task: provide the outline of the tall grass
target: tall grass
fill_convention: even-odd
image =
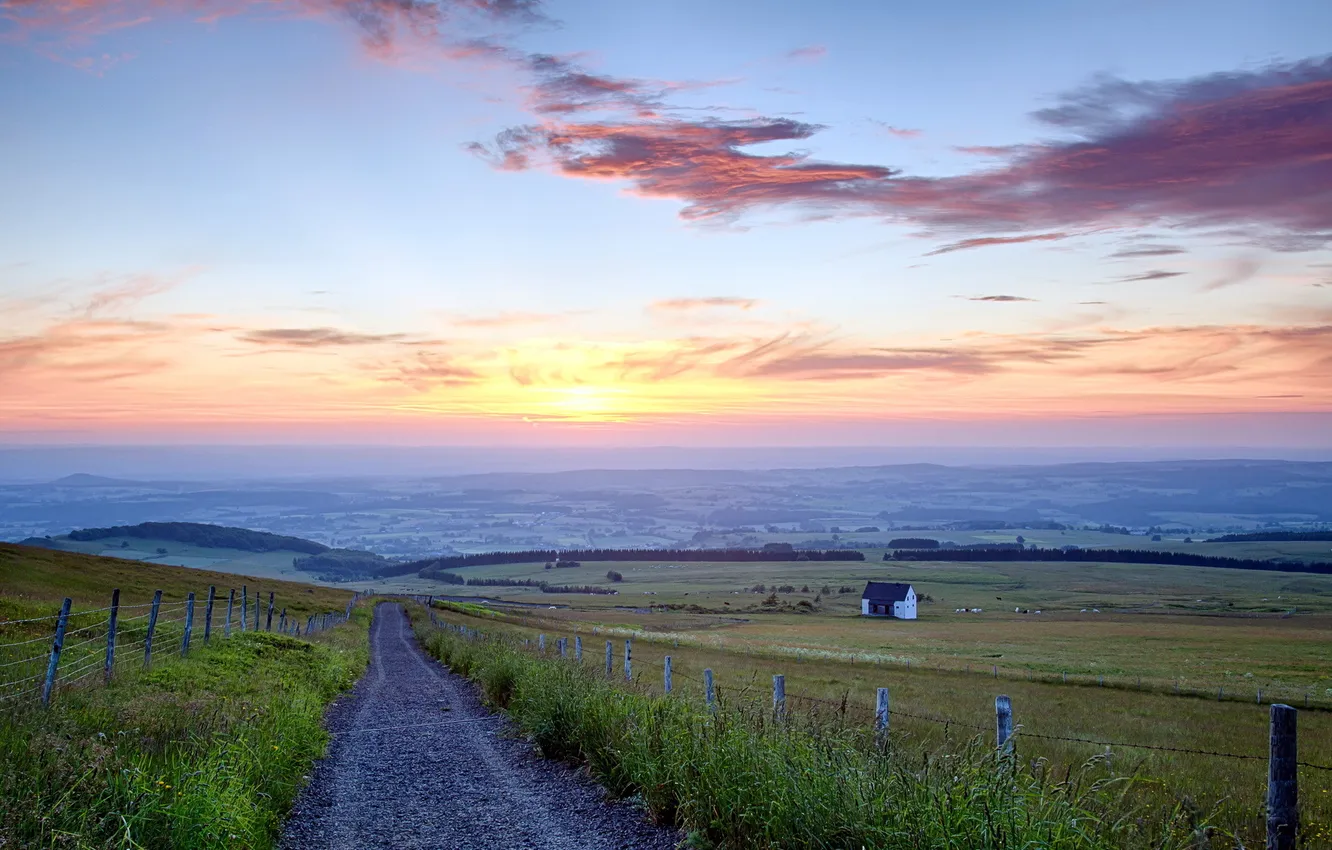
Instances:
[[[189,659],[165,660],[150,671],[127,671],[109,685],[59,691],[50,710],[33,707],[0,718],[0,846],[95,848],[268,848],[274,845],[281,819],[328,738],[320,724],[325,705],[357,679],[367,662],[368,610],[356,610],[351,622],[308,641],[270,633],[244,633],[193,648]]]
[[[1230,840],[1213,832],[1186,802],[1164,812],[1137,803],[1136,780],[1107,778],[1095,762],[1057,778],[996,751],[980,738],[949,752],[930,752],[899,736],[877,741],[869,729],[796,713],[776,721],[768,711],[736,698],[713,713],[695,699],[660,696],[607,680],[589,669],[571,663],[535,657],[499,638],[474,642],[435,628],[417,615],[417,632],[428,651],[459,673],[476,681],[488,702],[506,710],[547,756],[586,766],[614,795],[639,797],[653,819],[688,830],[692,847],[741,848],[1028,848],[1190,848],[1230,846]]]

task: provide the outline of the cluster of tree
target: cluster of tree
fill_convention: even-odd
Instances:
[[[1225,534],[1208,540],[1207,542],[1227,543],[1236,542],[1332,542],[1332,531],[1266,531],[1261,532]]]
[[[713,549],[600,549],[556,551],[550,550],[505,551],[442,557],[411,563],[414,571],[488,565],[528,563],[554,563],[555,559],[574,561],[677,561],[696,562],[705,561],[738,562],[808,560],[813,561],[864,561],[864,554],[858,551],[842,549],[815,550],[802,550],[797,554],[789,544],[777,544],[784,548],[743,549],[739,548]]]
[[[1332,575],[1332,563],[1313,563],[1248,559],[1135,549],[953,549],[903,551],[895,552],[895,560],[910,561],[1021,561],[1154,564],[1311,573]]]
[[[609,570],[606,575],[607,579],[612,582],[623,582],[623,576],[620,572],[613,570]]]
[[[293,559],[293,566],[297,569],[318,574],[322,580],[348,580],[381,575],[383,569],[393,564],[379,555],[366,551],[342,549],[329,549],[319,553]]]
[[[581,594],[604,595],[615,595],[619,592],[613,589],[596,586],[583,586],[555,585],[543,584],[540,589],[544,593],[566,593]]]
[[[940,544],[938,540],[929,538],[894,538],[888,542],[888,547],[894,549],[931,549],[938,548]]]
[[[147,522],[136,525],[72,530],[67,536],[74,541],[93,541],[116,537],[171,541],[209,548],[227,548],[253,552],[267,552],[283,550],[315,554],[328,551],[329,547],[306,539],[241,528],[186,522]]]
[[[558,560],[560,561],[548,562],[544,565],[544,569],[561,568],[576,568],[582,566],[581,562],[574,560]]]
[[[494,586],[517,587],[534,587],[539,588],[544,587],[548,584],[542,580],[528,579],[486,578],[480,579],[466,579],[465,582],[468,586]]]
[[[421,572],[421,577],[438,581],[449,584],[460,585],[466,584],[466,579],[462,576],[456,574],[445,570],[430,570]]]

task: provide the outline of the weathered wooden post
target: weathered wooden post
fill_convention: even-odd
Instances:
[[[546,641],[544,633],[538,635],[538,651],[544,655],[546,645]]]
[[[287,629],[287,623],[286,608],[284,607],[280,611],[279,626],[279,632],[286,633]]]
[[[266,624],[266,631],[272,632],[272,625],[274,610],[274,602],[275,592],[271,591],[270,592],[268,600]]]
[[[261,608],[260,595],[257,591],[254,609],[253,630],[257,632],[260,630],[260,624]]]
[[[211,632],[211,625],[216,587],[214,586],[209,586],[208,594],[205,611],[205,620],[204,641],[206,645],[210,642]]]
[[[672,691],[672,657],[668,655],[664,657],[664,691],[668,696]]]
[[[575,636],[575,661],[581,664],[582,658],[582,642],[580,636]]]
[[[605,660],[605,673],[608,678],[612,675],[613,667],[613,648],[612,641],[606,641]]]
[[[152,642],[158,618],[162,594],[162,590],[156,590],[150,610],[149,620],[144,647],[144,668],[148,670],[151,666],[151,660]]]
[[[626,681],[631,681],[632,677],[631,658],[631,643],[630,639],[625,639],[624,664],[624,673]]]
[[[559,657],[562,659],[566,658],[567,644],[567,638],[562,637],[558,639],[558,649]]]
[[[1297,710],[1286,704],[1273,704],[1270,708],[1270,745],[1267,805],[1267,850],[1295,850],[1299,828],[1297,781]]]
[[[229,639],[231,636],[231,628],[233,612],[233,608],[235,599],[235,591],[232,587],[229,591],[226,618],[224,626],[224,639]]]
[[[1013,752],[1012,735],[1012,709],[1010,697],[1004,695],[995,697],[996,727],[996,736],[997,746],[1004,754]]]
[[[704,672],[705,698],[709,710],[715,712],[716,706],[713,671],[708,667]]]
[[[784,675],[778,674],[773,676],[773,715],[774,721],[779,722],[784,720],[786,712],[786,703]]]
[[[182,658],[188,654],[190,640],[192,632],[195,602],[195,594],[191,592],[187,595],[185,619],[181,645],[181,652]]]
[[[889,731],[890,705],[889,689],[885,687],[877,688],[875,717],[876,733],[881,741],[886,737]]]
[[[305,633],[307,637],[313,633],[314,621],[314,616],[312,613],[307,619],[306,629]]]
[[[115,660],[115,652],[117,633],[120,591],[118,588],[113,590],[108,623],[107,639],[104,666],[104,682],[109,683],[112,678]]]
[[[993,665],[993,678],[997,679],[997,665]]]
[[[240,631],[244,633],[247,629],[248,611],[248,589],[246,585],[242,585],[242,602],[240,612]]]
[[[41,693],[41,701],[43,706],[49,706],[51,695],[55,682],[60,656],[62,651],[72,602],[71,598],[64,598],[58,618],[56,629],[49,657],[48,666]]]

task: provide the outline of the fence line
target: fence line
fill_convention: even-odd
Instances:
[[[1015,723],[1012,700],[1006,694],[995,697],[995,726],[991,727],[943,718],[915,714],[890,708],[889,688],[878,688],[873,714],[876,737],[887,735],[892,717],[905,717],[988,732],[993,727],[996,747],[1001,755],[1014,753],[1021,738],[1096,745],[1111,750],[1115,748],[1135,749],[1239,760],[1269,761],[1267,806],[1267,845],[1270,850],[1294,850],[1298,827],[1297,768],[1332,772],[1332,766],[1298,760],[1296,744],[1296,708],[1275,702],[1271,705],[1269,753],[1265,755],[1242,754],[1178,747],[1108,741],[1025,732]],[[834,707],[844,718],[852,707],[848,694],[838,701],[802,694],[786,694],[784,674],[772,676],[772,722],[785,725],[788,720],[787,700],[791,698]],[[675,699],[672,683],[673,677],[699,681],[674,668],[670,654],[661,661],[635,659],[644,666],[661,669],[663,673],[663,699]],[[435,627],[473,641],[494,639],[479,630],[440,620],[431,606],[430,621]],[[641,686],[642,678],[631,675],[632,640],[626,638],[623,653],[625,682]],[[714,694],[715,680],[712,669],[705,669],[703,682],[708,710],[715,710]],[[567,638],[557,638],[562,651],[552,658],[544,653],[545,635],[542,633],[537,658],[567,664],[563,647]],[[608,640],[605,679],[615,682],[611,667],[611,644]],[[510,649],[531,651],[530,642],[503,641]],[[1001,764],[1008,764],[1010,759],[1001,759]]]
[[[148,667],[156,658],[188,656],[195,632],[196,594],[190,591],[185,600],[162,602],[163,591],[157,590],[151,603],[119,604],[120,589],[111,592],[112,605],[72,612],[72,599],[64,599],[59,614],[0,621],[0,634],[13,630],[28,632],[44,626],[53,631],[0,644],[0,707],[11,708],[25,704],[29,698],[40,695],[42,704],[49,704],[60,689],[75,686],[94,678],[100,670],[104,681],[109,683],[117,672],[137,663]],[[294,619],[275,630],[270,618],[267,631],[308,637],[347,621],[356,602],[368,595],[368,591],[355,593],[343,611],[333,611],[312,615],[304,632]],[[212,612],[216,587],[209,587],[201,608],[205,644],[212,638]],[[232,611],[229,606],[224,632],[228,638],[232,633]],[[36,654],[36,644],[47,644],[50,650]],[[269,591],[269,606],[273,606],[276,592]],[[258,622],[258,603],[254,614]]]

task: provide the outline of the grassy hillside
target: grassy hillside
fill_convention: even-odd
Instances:
[[[224,640],[218,612],[212,641],[203,643],[200,605],[189,656],[180,653],[180,602],[190,590],[202,596],[211,582],[224,594],[237,576],[0,544],[0,653],[44,655],[52,620],[15,624],[12,620],[50,616],[66,594],[75,600],[60,682],[46,711],[29,692],[0,702],[0,846],[95,848],[271,848],[281,819],[328,738],[319,725],[326,704],[356,680],[365,665],[369,609],[356,609],[350,622],[305,638],[236,629]],[[257,589],[302,619],[308,614],[344,610],[350,593],[284,582],[267,582]],[[103,607],[116,586],[123,592],[116,668],[110,685],[101,683],[100,659],[106,625]],[[157,588],[165,591],[151,671],[144,669],[141,655],[143,604]],[[91,662],[79,658],[84,643]]]

